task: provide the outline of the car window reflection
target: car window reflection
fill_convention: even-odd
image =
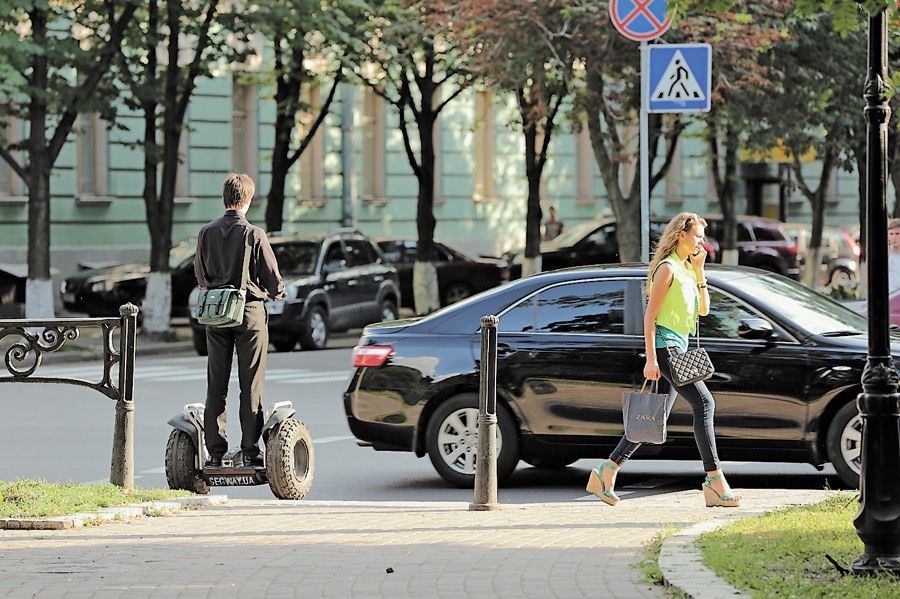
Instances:
[[[625,281],[593,281],[581,283],[554,286],[527,299],[506,312],[500,319],[500,332],[532,332],[602,334],[624,334]]]
[[[739,339],[738,327],[741,319],[755,317],[760,317],[737,300],[713,289],[710,294],[710,311],[708,315],[700,318],[700,336],[705,337],[732,339]]]
[[[319,250],[319,244],[315,243],[284,243],[280,244],[273,244],[272,248],[281,274],[285,276],[308,274],[315,271]]]

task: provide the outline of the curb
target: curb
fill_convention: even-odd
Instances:
[[[119,519],[135,518],[145,516],[156,516],[167,515],[187,509],[194,509],[208,506],[225,504],[229,501],[226,495],[210,495],[204,496],[177,498],[158,501],[153,501],[111,508],[101,508],[95,512],[85,513],[79,513],[42,519],[18,519],[14,518],[0,519],[0,529],[15,530],[61,530],[77,528],[81,528],[87,524],[92,524]]]
[[[750,595],[739,590],[726,582],[705,565],[701,552],[694,544],[700,536],[719,529],[744,518],[759,517],[777,510],[817,503],[825,498],[807,502],[803,501],[756,509],[743,510],[711,520],[701,522],[672,534],[665,538],[661,546],[658,564],[662,574],[663,582],[666,587],[674,587],[693,599],[751,599]]]

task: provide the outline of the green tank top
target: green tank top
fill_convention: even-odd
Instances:
[[[673,270],[674,276],[671,284],[665,295],[656,320],[657,324],[672,332],[684,336],[684,347],[687,347],[687,336],[694,331],[697,322],[699,310],[699,292],[695,275],[678,257],[676,253],[672,253],[657,265],[657,269],[664,263],[669,263]]]

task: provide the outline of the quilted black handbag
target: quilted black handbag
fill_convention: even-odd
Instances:
[[[662,336],[664,342],[669,353],[668,362],[673,379],[677,386],[682,386],[710,378],[716,371],[705,349],[699,346],[699,329],[697,335],[697,348],[683,353],[676,353],[679,348],[670,348]],[[657,325],[657,333],[662,335]]]

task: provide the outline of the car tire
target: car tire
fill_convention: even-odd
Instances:
[[[174,429],[170,434],[166,447],[164,464],[167,482],[170,488],[174,490],[185,490],[200,494],[209,494],[210,488],[202,478],[197,466],[197,451],[192,437],[184,431],[179,429]]]
[[[208,356],[208,351],[206,333],[205,329],[202,330],[192,329],[192,343],[195,350],[199,356]]]
[[[464,393],[453,397],[441,403],[430,417],[426,430],[426,450],[436,471],[444,480],[457,487],[474,488],[477,439],[478,394]],[[497,408],[497,472],[498,482],[502,482],[512,474],[519,460],[519,443],[515,421],[510,411],[503,405],[498,403]]]
[[[473,295],[473,291],[472,287],[465,283],[461,282],[453,282],[446,287],[442,295],[442,305],[447,306],[455,303]]]
[[[297,344],[297,340],[295,337],[285,336],[270,336],[270,342],[277,352],[289,352],[293,350]]]
[[[399,313],[395,303],[390,300],[384,300],[381,304],[379,314],[381,322],[386,322],[398,319]]]
[[[266,440],[266,471],[269,485],[274,495],[280,499],[293,500],[303,499],[310,490],[314,476],[315,466],[313,443],[307,427],[299,420],[288,418],[280,423],[277,428]]]
[[[859,484],[861,452],[862,446],[862,420],[859,414],[855,401],[851,401],[840,409],[835,415],[829,427],[826,440],[826,448],[828,456],[842,481],[851,488],[858,488]]]
[[[300,337],[300,341],[301,347],[305,350],[320,350],[325,349],[329,333],[327,317],[327,313],[322,305],[319,304],[311,306],[306,316],[306,320],[304,330]]]
[[[545,470],[557,470],[565,468],[578,460],[576,459],[557,458],[541,457],[529,457],[522,460],[535,468]]]
[[[856,282],[856,274],[844,268],[835,268],[832,272],[830,277],[829,284],[831,287],[835,287],[843,283],[849,285]]]

